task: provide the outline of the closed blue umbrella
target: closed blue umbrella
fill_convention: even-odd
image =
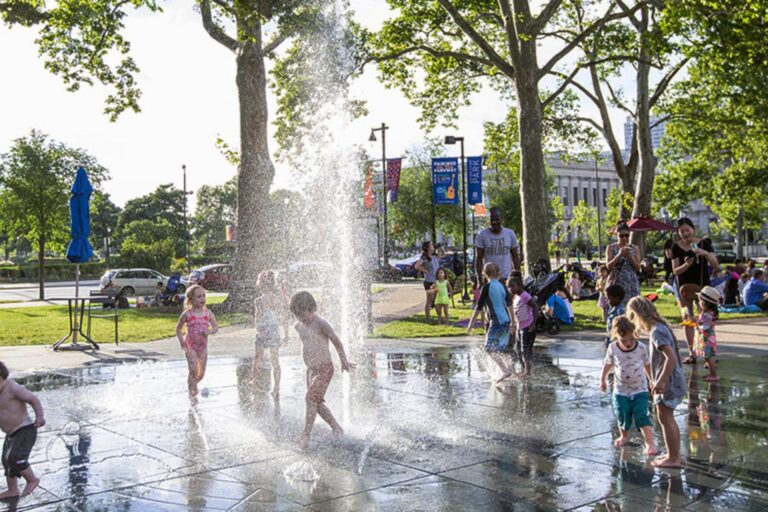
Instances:
[[[79,280],[80,274],[79,267],[80,263],[88,262],[94,253],[89,241],[90,229],[90,220],[89,209],[90,197],[93,190],[84,168],[79,167],[76,177],[71,189],[70,206],[70,240],[66,254],[68,260],[76,264],[76,288],[75,297],[79,297]],[[75,301],[74,317],[76,322],[73,334],[73,342],[76,343],[77,331],[77,301]]]

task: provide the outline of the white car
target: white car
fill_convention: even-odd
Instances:
[[[116,288],[118,293],[123,293],[126,295],[150,295],[155,293],[156,287],[158,282],[162,282],[164,289],[167,285],[168,277],[154,270],[143,268],[134,268],[132,269],[118,269],[108,270],[100,279],[100,284],[103,290],[112,282]],[[177,292],[183,294],[186,289],[186,284],[184,279],[179,284]]]

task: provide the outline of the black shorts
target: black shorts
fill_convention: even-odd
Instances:
[[[13,477],[17,478],[21,476],[21,472],[25,470],[29,467],[29,456],[36,440],[37,434],[37,428],[32,424],[16,429],[13,433],[6,435],[2,450],[2,461],[5,477]]]
[[[423,284],[425,290],[428,290],[436,283],[432,282],[424,281]]]

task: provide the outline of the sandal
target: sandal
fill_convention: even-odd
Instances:
[[[681,362],[683,363],[681,364],[696,364],[697,361],[695,357],[691,356],[690,356]]]

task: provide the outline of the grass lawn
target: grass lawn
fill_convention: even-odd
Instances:
[[[450,326],[429,324],[425,322],[423,312],[405,319],[392,322],[374,330],[373,336],[387,338],[431,337],[454,336],[466,335],[466,328]],[[562,331],[579,331],[588,329],[605,330],[605,323],[602,318],[602,313],[597,305],[597,301],[575,301],[573,305],[576,322],[573,326],[563,326]],[[674,325],[680,321],[680,314],[679,309],[673,296],[660,294],[655,304],[660,314]],[[471,314],[470,306],[461,307],[457,300],[457,307],[450,309],[449,313],[451,322],[468,319]],[[765,316],[761,313],[743,314],[727,313],[720,315],[720,320]],[[644,295],[655,292],[655,288],[643,287],[641,291]]]
[[[38,307],[0,309],[0,323],[3,327],[0,336],[0,346],[35,345],[45,345],[53,343],[66,334],[69,327],[67,306],[42,306]],[[170,312],[149,308],[133,308],[119,311],[119,342],[136,341],[148,341],[173,336],[180,311]],[[112,343],[114,338],[114,327],[113,318],[93,319],[91,335],[97,343]],[[245,315],[226,314],[216,317],[221,327],[247,321]],[[224,296],[209,297],[209,305],[223,302]]]

